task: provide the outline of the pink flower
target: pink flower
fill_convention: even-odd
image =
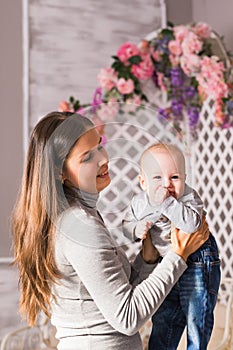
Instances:
[[[186,56],[182,56],[180,59],[180,63],[181,67],[185,73],[185,74],[189,76],[200,71],[201,65],[201,60],[199,56],[194,54],[190,54]]]
[[[101,118],[100,119],[98,115],[94,115],[92,118],[92,122],[95,124],[96,128],[101,136],[103,135],[104,131],[104,126],[105,126],[102,119]]]
[[[209,86],[209,93],[211,97],[212,95],[213,99],[216,99],[223,98],[228,96],[228,89],[227,85],[224,81],[218,80],[212,82],[211,86]]]
[[[132,73],[140,80],[144,80],[149,79],[152,75],[154,71],[153,63],[152,62],[150,56],[150,54],[142,54],[141,57],[142,57],[142,61],[138,64],[140,65],[133,65],[132,68]]]
[[[225,83],[224,78],[223,71],[224,73],[224,67],[223,63],[218,61],[218,57],[214,56],[208,57],[207,56],[202,59],[201,66],[201,71],[196,76],[196,78],[200,86],[205,92],[205,93],[211,97],[215,100],[220,98],[227,97],[229,90],[228,85]]]
[[[58,110],[61,112],[72,111],[73,111],[70,107],[69,103],[66,101],[61,101],[59,104]]]
[[[202,100],[203,101],[207,98],[207,94],[203,87],[201,87],[203,86],[199,84],[198,87],[198,93]]]
[[[124,63],[126,64],[129,58],[136,55],[140,55],[140,53],[139,49],[135,44],[128,42],[125,43],[119,47],[118,52],[117,50],[117,55],[120,60]]]
[[[99,73],[97,77],[98,80],[100,85],[104,90],[108,91],[112,89],[116,84],[117,79],[117,75],[113,68],[109,67],[107,68],[102,68]]]
[[[85,112],[86,112],[85,108],[82,107],[80,108],[75,112],[83,116],[85,116]]]
[[[182,51],[180,43],[178,40],[171,40],[168,45],[168,47],[171,53],[172,54],[176,56],[180,56],[182,53]]]
[[[153,50],[155,49],[151,48],[150,51],[151,56],[155,59],[153,60],[160,61],[161,61],[161,55],[158,50]]]
[[[211,34],[212,30],[212,29],[208,24],[201,22],[197,23],[194,27],[193,30],[196,34],[202,38],[209,38]]]
[[[198,53],[201,51],[203,44],[202,42],[195,33],[190,31],[191,32],[188,32],[181,45],[183,52],[186,55],[194,53]]]
[[[129,94],[133,92],[134,88],[134,83],[132,79],[125,80],[124,78],[120,78],[117,82],[116,86],[118,90],[121,94]]]
[[[175,26],[173,30],[174,32],[175,39],[180,42],[182,42],[185,37],[187,36],[188,30],[186,26],[181,25],[179,26]]]
[[[223,103],[221,99],[217,100],[216,100],[214,104],[215,114],[215,125],[218,126],[222,126],[224,124],[226,117],[225,113],[223,111]]]
[[[219,79],[223,79],[223,73],[225,69],[224,66],[223,62],[219,62],[219,58],[217,56],[213,56],[209,57],[205,56],[202,60],[202,67],[201,72],[204,78],[205,77],[207,79],[212,79],[214,78]]]
[[[99,118],[104,121],[109,121],[114,119],[117,114],[119,110],[119,104],[115,98],[111,98],[108,102],[109,103],[105,103],[101,104],[97,111],[97,114]]]
[[[140,42],[139,46],[141,53],[147,53],[149,51],[150,47],[149,41],[144,39],[145,40],[143,40]]]
[[[164,74],[159,72],[157,72],[158,82],[158,84],[161,89],[161,90],[165,92],[167,90],[164,80]]]
[[[179,65],[180,61],[180,56],[176,56],[171,54],[169,55],[169,59],[173,67]]]
[[[126,113],[132,113],[136,112],[136,111],[140,106],[142,101],[141,100],[140,96],[136,94],[134,94],[132,98],[128,98],[123,106],[123,111]]]

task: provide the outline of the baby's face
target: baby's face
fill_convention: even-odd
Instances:
[[[170,195],[178,199],[182,196],[184,192],[186,174],[185,176],[185,165],[184,160],[182,156],[176,152],[172,152],[167,150],[152,150],[147,151],[143,157],[141,165],[142,169],[139,179],[141,186],[147,193],[152,203],[156,192],[159,188],[163,187],[167,189]]]

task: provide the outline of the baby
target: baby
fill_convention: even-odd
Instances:
[[[176,227],[191,235],[200,227],[204,210],[202,201],[197,192],[186,184],[185,158],[177,145],[157,143],[151,146],[142,153],[140,163],[139,183],[143,191],[133,197],[123,222],[123,232],[131,241],[144,240],[149,231],[152,241],[162,257],[166,254],[171,243],[171,227]],[[163,303],[152,319],[153,325],[149,343],[149,350],[155,349],[173,349],[177,347],[184,328],[187,324],[187,335],[188,349],[206,349],[213,327],[213,311],[215,306],[220,280],[220,264],[217,245],[212,234],[200,249],[188,258],[188,268]],[[209,287],[212,280],[213,286]]]

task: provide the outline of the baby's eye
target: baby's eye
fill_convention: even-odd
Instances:
[[[175,180],[179,179],[179,175],[174,175],[171,177],[174,181]]]
[[[158,180],[162,179],[161,178],[161,176],[159,175],[157,175],[153,177],[153,179]]]

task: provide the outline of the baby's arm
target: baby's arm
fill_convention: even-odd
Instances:
[[[186,195],[185,195],[178,200],[171,196],[165,199],[162,206],[163,208],[162,212],[173,224],[176,227],[182,230],[187,233],[192,233],[198,230],[200,226],[202,221],[203,209],[203,203],[197,192],[193,190]]]
[[[122,230],[124,235],[131,241],[135,241],[137,238],[135,235],[135,228],[138,221],[135,216],[134,213],[132,205],[132,202],[128,207],[123,220],[122,221]]]
[[[126,213],[125,217],[122,222],[122,227],[124,235],[132,241],[134,241],[138,239],[144,240],[146,237],[148,231],[152,225],[152,222],[144,220],[137,220],[133,213],[132,208],[131,206]]]
[[[135,227],[135,234],[136,238],[143,240],[146,239],[148,231],[151,227],[152,226],[152,222],[143,220],[139,220],[141,221],[138,221]]]
[[[144,210],[146,206],[146,204],[143,199],[139,196],[135,195],[132,200],[126,211],[124,219],[122,221],[122,229],[125,236],[132,241],[134,241],[140,239],[142,240],[146,238],[147,233],[149,229],[152,225],[151,221],[146,219],[146,214],[144,215],[141,214],[146,212]],[[143,217],[142,221],[140,218]]]

